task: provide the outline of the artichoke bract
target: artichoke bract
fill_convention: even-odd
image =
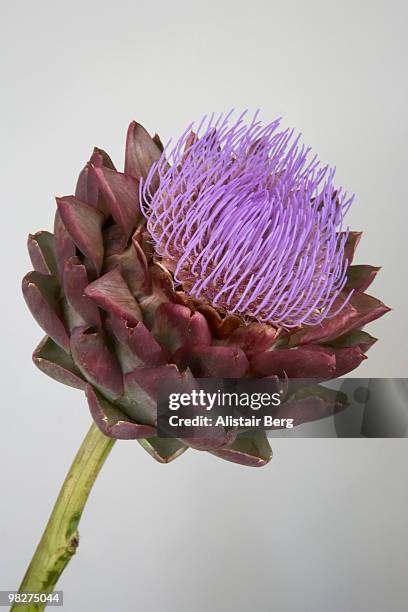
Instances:
[[[156,436],[158,382],[167,378],[193,385],[195,377],[234,378],[282,377],[330,379],[350,372],[360,364],[376,340],[361,328],[390,309],[365,292],[380,268],[351,264],[361,234],[342,229],[343,216],[353,200],[333,185],[333,171],[319,164],[289,131],[278,132],[278,121],[263,127],[256,117],[246,126],[243,115],[229,128],[230,114],[203,121],[195,133],[189,128],[169,152],[137,122],[131,122],[127,134],[124,172],[118,171],[107,154],[97,147],[79,176],[74,195],[58,197],[53,234],[44,230],[28,237],[28,248],[34,270],[23,278],[23,292],[29,308],[46,335],[32,355],[37,367],[55,380],[85,391],[93,419],[106,437],[137,440],[157,460],[166,464],[191,446],[242,465],[263,466],[273,455],[265,433],[226,431],[224,435],[187,441]],[[317,419],[333,413],[333,399],[314,389],[280,407],[279,417],[297,415],[297,424],[309,419],[311,401],[316,407]]]

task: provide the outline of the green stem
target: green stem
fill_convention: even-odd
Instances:
[[[64,482],[41,539],[19,589],[19,593],[51,593],[64,569],[76,551],[79,541],[79,535],[77,529],[86,501],[99,472],[114,444],[115,440],[104,436],[94,424],[92,424],[72,464]],[[44,603],[14,604],[9,612],[15,610],[28,612],[41,611],[46,607]]]

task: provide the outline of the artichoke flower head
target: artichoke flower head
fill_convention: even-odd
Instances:
[[[74,195],[58,197],[53,234],[43,231],[29,236],[28,247],[34,270],[23,279],[23,292],[29,308],[46,335],[33,354],[34,363],[53,379],[85,391],[92,416],[103,433],[114,438],[135,439],[157,460],[166,464],[191,446],[233,462],[260,467],[271,459],[271,450],[264,432],[225,431],[214,436],[182,440],[157,437],[157,388],[161,379],[180,380],[192,385],[195,377],[238,378],[282,377],[331,379],[357,368],[376,339],[361,328],[390,309],[365,292],[380,268],[366,265],[351,265],[361,234],[343,228],[343,219],[353,199],[333,184],[334,170],[321,164],[292,132],[279,130],[279,120],[263,126],[256,115],[248,122],[244,113],[232,122],[231,113],[203,119],[194,132],[190,126],[175,144],[164,149],[157,135],[152,138],[140,124],[132,121],[127,134],[124,172],[117,171],[109,156],[97,147],[80,174]],[[298,424],[307,420],[309,402],[319,401],[319,417],[333,413],[333,399],[312,387],[308,396],[292,397],[287,408]]]

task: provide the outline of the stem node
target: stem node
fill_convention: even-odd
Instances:
[[[84,508],[93,485],[104,463],[116,440],[107,437],[100,432],[93,422],[72,464],[64,482],[46,527],[19,589],[19,593],[51,593],[54,589],[61,574],[78,548],[79,540],[78,526]],[[40,612],[45,609],[46,602],[25,604],[17,603],[12,606],[10,611]]]

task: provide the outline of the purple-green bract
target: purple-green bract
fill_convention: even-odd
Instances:
[[[350,293],[340,302],[336,300],[345,286],[348,261],[343,255],[349,232],[342,230],[343,218],[352,201],[343,190],[333,186],[334,170],[321,164],[289,129],[280,132],[278,119],[264,126],[255,114],[251,122],[245,123],[246,113],[241,114],[230,126],[231,113],[202,120],[195,135],[190,126],[172,148],[167,147],[159,161],[152,166],[146,180],[141,187],[143,200],[150,203],[145,209],[147,226],[157,252],[172,270],[175,278],[192,297],[204,300],[224,312],[288,328],[303,324],[314,325],[337,314],[345,305]]]

